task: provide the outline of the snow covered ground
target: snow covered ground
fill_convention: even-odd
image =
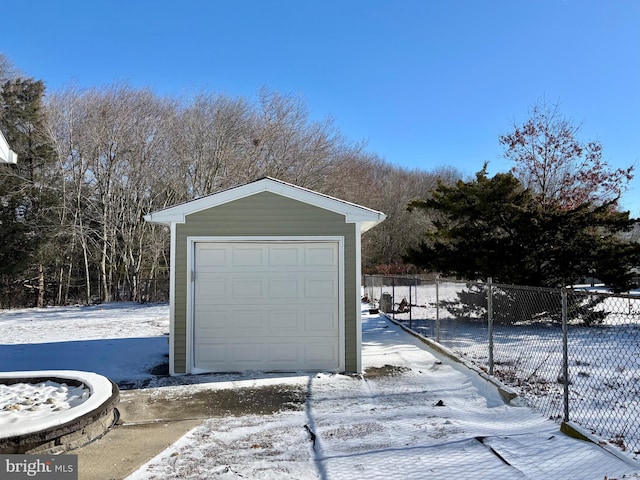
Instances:
[[[607,297],[595,308],[607,313],[601,325],[589,327],[574,323],[570,324],[568,332],[569,388],[569,403],[570,419],[640,458],[640,394],[640,290],[633,290],[628,297]],[[563,417],[563,361],[562,330],[560,325],[540,322],[533,324],[507,325],[493,325],[493,344],[494,374],[519,392],[528,403],[546,416],[559,419]],[[453,314],[445,308],[439,310],[440,320],[440,342],[461,356],[483,369],[489,369],[489,334],[486,318],[466,319],[455,319]],[[436,303],[435,286],[425,284],[411,289],[412,308],[411,314],[396,313],[394,318],[428,338],[436,339]],[[439,301],[460,307],[458,293],[467,290],[465,283],[442,282],[439,287]],[[382,288],[376,287],[369,292],[376,299],[383,292],[394,293],[396,300],[409,297],[409,287]],[[526,301],[554,301],[560,306],[560,296],[533,292]]]
[[[134,385],[150,381],[155,377],[149,370],[167,361],[168,351],[169,311],[167,304],[141,304],[124,302],[90,306],[80,306],[8,310],[0,311],[0,371],[25,370],[81,370],[94,372],[107,377],[116,383]]]
[[[378,316],[363,316],[363,365],[367,372],[365,377],[327,374],[275,376],[207,376],[212,382],[180,386],[175,379],[154,378],[149,369],[167,360],[168,306],[122,304],[106,306],[0,312],[0,370],[74,369],[92,370],[128,385],[158,386],[158,395],[197,389],[236,388],[246,384],[297,384],[306,390],[307,400],[301,409],[269,415],[228,416],[207,420],[130,476],[128,480],[188,478],[317,479],[391,479],[470,478],[589,479],[640,478],[636,465],[613,456],[597,445],[568,438],[559,432],[558,426],[527,407],[504,404],[493,386],[460,365],[431,353],[420,341]]]

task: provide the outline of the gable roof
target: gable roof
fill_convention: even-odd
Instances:
[[[143,218],[148,222],[165,224],[180,223],[185,223],[187,215],[227,203],[262,192],[270,192],[337,213],[344,215],[346,223],[361,223],[361,232],[365,232],[385,219],[385,214],[350,202],[345,201],[269,177],[265,177],[250,183],[236,187],[181,204],[148,214]]]

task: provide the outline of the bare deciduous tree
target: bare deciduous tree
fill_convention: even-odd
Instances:
[[[633,167],[622,169],[612,169],[603,158],[603,145],[597,141],[583,142],[577,138],[580,128],[560,113],[558,104],[552,104],[542,100],[533,106],[529,113],[529,118],[521,125],[515,124],[513,132],[499,137],[499,143],[505,147],[504,157],[515,162],[512,172],[525,186],[533,191],[543,206],[560,206],[570,209],[587,202],[602,204],[608,201],[617,201],[633,176]]]
[[[124,286],[134,300],[138,295],[139,274],[145,253],[143,213],[147,213],[157,191],[153,186],[155,174],[162,171],[168,157],[165,137],[172,106],[147,91],[135,91],[124,84],[104,90],[68,91],[50,98],[49,111],[57,151],[60,159],[59,166],[65,178],[64,201],[61,224],[71,225],[69,248],[73,252],[80,243],[83,257],[87,300],[91,299],[90,266],[98,258],[101,300],[108,301],[119,294],[120,288]],[[67,266],[69,282],[74,263],[70,260]],[[60,292],[57,298],[67,297]]]
[[[134,89],[124,83],[110,86],[81,90],[70,88],[48,95],[46,105],[48,134],[52,139],[55,161],[48,168],[42,184],[60,199],[53,220],[53,233],[48,232],[48,254],[43,256],[42,276],[47,277],[46,285],[55,285],[49,301],[59,303],[149,299],[149,280],[168,280],[169,235],[164,227],[145,223],[142,218],[146,213],[252,181],[261,177],[270,176],[340,198],[384,211],[388,220],[367,234],[363,241],[364,263],[369,269],[380,263],[391,265],[400,261],[407,245],[417,242],[427,219],[407,212],[404,206],[415,197],[424,198],[435,185],[440,174],[402,169],[391,165],[366,151],[366,144],[352,142],[342,136],[332,120],[312,121],[302,98],[262,89],[255,100],[203,93],[189,99],[162,98],[147,90]],[[441,172],[442,176],[455,176],[455,172]]]
[[[0,52],[0,84],[3,84],[9,80],[14,79],[20,76],[20,72],[19,71],[7,56]]]

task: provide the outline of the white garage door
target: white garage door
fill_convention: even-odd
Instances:
[[[235,242],[225,243],[211,242],[195,243],[195,276],[193,346],[194,350],[194,372],[216,372],[258,370],[266,371],[335,370],[340,368],[339,275],[339,250],[337,242]]]

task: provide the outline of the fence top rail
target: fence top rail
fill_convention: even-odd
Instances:
[[[571,295],[592,296],[627,298],[633,300],[640,300],[640,291],[637,293],[619,293],[603,291],[604,286],[597,290],[590,290],[589,287],[571,287],[562,288],[542,287],[495,283],[484,282],[480,280],[465,280],[428,275],[395,275],[365,274],[364,278],[379,279],[381,280],[386,279],[393,281],[398,280],[406,280],[434,283],[438,282],[443,283],[454,283],[478,286],[490,286],[506,290],[509,289],[523,290],[558,294],[564,291]]]
[[[571,288],[566,290],[572,295],[593,296],[609,297],[622,298],[626,298],[634,300],[640,300],[640,292],[635,294],[629,293],[620,293],[599,291],[587,290],[582,289],[578,288]]]
[[[522,290],[533,291],[547,293],[551,293],[558,294],[564,290],[567,291],[571,291],[568,289],[545,287],[527,286],[519,285],[507,284],[491,283],[492,287],[496,287],[501,289]]]

